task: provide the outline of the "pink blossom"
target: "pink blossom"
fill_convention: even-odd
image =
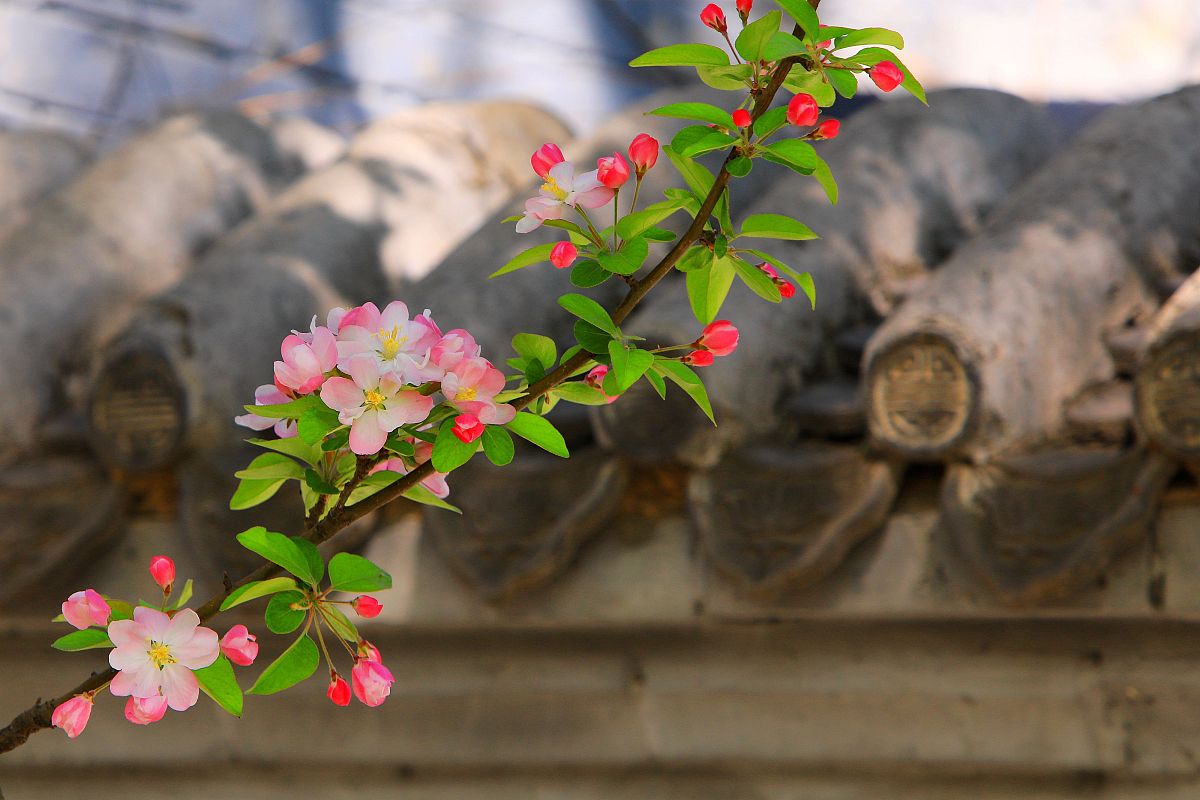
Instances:
[[[254,430],[263,430],[273,427],[276,434],[279,438],[289,438],[297,435],[296,421],[291,419],[276,419],[259,416],[252,413],[248,413],[234,417],[235,423]],[[258,386],[255,392],[255,405],[272,405],[289,403],[293,398],[282,392],[274,383]]]
[[[100,594],[92,589],[74,592],[62,605],[62,612],[67,621],[73,626],[81,630],[86,629],[94,625],[102,627],[108,624],[112,609]]]
[[[886,60],[880,62],[868,69],[868,74],[877,87],[884,92],[891,92],[903,82],[904,75],[894,62]]]
[[[704,350],[694,350],[681,358],[682,363],[693,366],[708,366],[714,363],[714,357],[712,353]]]
[[[55,709],[52,715],[52,727],[62,728],[69,738],[75,739],[84,730],[88,723],[94,702],[91,694],[79,694],[61,704]]]
[[[432,348],[430,354],[430,361],[443,371],[451,369],[464,359],[476,358],[480,355],[481,349],[470,333],[462,329],[453,329],[445,334]]]
[[[537,196],[526,201],[524,217],[517,222],[515,230],[519,233],[527,233],[539,227],[547,220],[561,218],[568,207],[598,208],[608,203],[613,198],[613,190],[603,185],[599,179],[597,169],[575,176],[573,164],[564,161],[553,166],[548,172]]]
[[[563,241],[557,243],[552,249],[549,258],[552,265],[560,270],[569,267],[574,262],[578,255],[578,251],[574,244],[568,241]]]
[[[732,118],[735,125],[739,128],[744,128],[750,126],[753,120],[750,113],[744,109],[737,109],[732,114]]]
[[[284,339],[281,348],[282,361],[276,361],[274,365],[276,383],[301,395],[309,394],[321,386],[325,379],[325,374],[336,366],[338,354],[337,342],[332,332],[325,327],[315,327],[310,334],[292,333]]]
[[[249,633],[248,629],[243,623],[233,626],[220,640],[220,650],[231,662],[240,666],[249,666],[254,662],[259,650],[259,646],[254,635]]]
[[[459,415],[455,418],[452,433],[461,441],[468,444],[472,443],[479,439],[485,431],[486,427],[474,414],[465,413]]]
[[[156,609],[140,606],[134,609],[134,619],[113,621],[108,627],[109,637],[116,646],[109,654],[109,664],[119,671],[109,687],[113,695],[149,698],[160,693],[164,695],[170,708],[179,711],[188,709],[198,701],[199,685],[193,671],[211,665],[221,652],[216,631],[199,626],[199,617],[193,609],[182,609],[172,617]]]
[[[166,556],[159,555],[151,558],[149,566],[149,571],[153,579],[165,593],[169,593],[176,577],[176,569],[173,560]]]
[[[533,154],[531,158],[531,164],[536,174],[540,177],[545,178],[552,167],[564,161],[564,156],[561,150],[557,145],[550,143],[546,143]]]
[[[402,425],[423,421],[433,406],[433,399],[414,390],[405,390],[394,373],[381,374],[377,359],[369,356],[352,357],[342,367],[354,380],[338,377],[330,378],[322,388],[320,395],[324,404],[339,412],[340,423],[352,426],[349,438],[350,450],[359,455],[372,455],[382,449],[389,433]]]
[[[705,327],[695,346],[701,349],[706,350],[719,357],[731,354],[737,347],[739,336],[738,330],[729,320],[716,320]]]
[[[632,141],[628,150],[629,155],[639,176],[643,175],[656,164],[659,153],[659,142],[653,137],[645,133],[639,133]]]
[[[819,116],[820,110],[815,98],[811,95],[806,93],[801,93],[793,96],[787,106],[786,116],[790,124],[801,127],[807,127],[815,124]]]
[[[700,15],[701,22],[706,26],[711,28],[722,34],[727,31],[727,22],[723,11],[717,4],[713,3],[705,6]]]
[[[335,671],[331,671],[331,679],[327,691],[327,696],[336,706],[348,706],[351,699],[351,689],[348,683]]]
[[[823,122],[810,134],[812,138],[817,140],[832,139],[836,138],[840,129],[840,121],[836,119],[828,119]]]
[[[506,424],[515,417],[516,411],[510,404],[495,404],[494,397],[505,388],[505,376],[484,358],[464,359],[442,378],[441,390],[446,399],[462,412],[474,415],[485,424]]]
[[[630,176],[629,166],[620,153],[614,152],[611,156],[599,158],[597,162],[598,167],[597,172],[598,180],[605,186],[611,189],[618,189],[627,182]]]
[[[373,618],[377,616],[382,612],[383,606],[378,600],[371,596],[367,595],[362,595],[352,600],[352,606],[355,612],[360,616],[364,618]]]
[[[442,333],[426,312],[410,319],[407,305],[400,301],[393,301],[382,312],[372,313],[372,304],[361,307],[366,310],[356,316],[354,324],[343,324],[337,340],[338,366],[344,372],[349,372],[347,366],[351,358],[363,355],[373,355],[381,371],[393,371],[403,383],[418,384],[426,380],[431,348],[442,338]],[[441,377],[439,372],[432,377]]]
[[[439,498],[446,498],[450,492],[446,479],[448,473],[434,472],[431,476],[421,481],[421,485]],[[390,471],[397,472],[403,475],[411,471],[403,459],[395,456],[382,462],[372,468],[371,473],[382,471]],[[415,460],[418,465],[422,464],[431,458],[433,446],[426,442],[420,441],[415,444]]]
[[[382,658],[379,650],[371,643],[363,638],[359,640],[357,649],[359,658],[364,658],[382,663]]]
[[[357,325],[365,327],[372,327],[372,320],[377,328],[380,312],[377,306],[370,301],[362,305],[348,309],[337,307],[329,311],[327,317],[327,327],[336,333],[340,333],[343,328],[352,325]]]
[[[389,695],[394,679],[391,672],[378,661],[364,658],[357,660],[352,671],[353,691],[360,701],[369,706],[374,707],[381,705]]]
[[[129,697],[124,710],[124,716],[129,722],[140,725],[148,725],[159,721],[164,717],[168,707],[167,697],[157,694],[147,698]]]
[[[608,395],[603,388],[603,382],[608,373],[610,368],[606,365],[600,364],[589,371],[584,380],[585,383],[603,394],[610,405],[618,399],[619,395]]]
[[[744,23],[748,17],[752,9],[753,4],[753,0],[736,0],[735,5],[738,13]]]

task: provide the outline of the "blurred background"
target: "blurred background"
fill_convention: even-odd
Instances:
[[[722,427],[713,434],[690,406],[633,392],[610,408],[554,410],[574,457],[565,463],[526,448],[503,474],[475,463],[449,479],[463,518],[401,502],[341,538],[395,575],[382,617],[362,625],[398,679],[383,709],[328,707],[321,676],[279,698],[248,698],[244,721],[232,720],[206,701],[151,728],[132,727],[106,697],[78,741],[51,730],[0,761],[0,791],[5,799],[82,797],[287,798],[300,789],[323,797],[809,800],[1000,798],[1188,798],[1200,796],[1200,490],[1200,282],[1200,104],[1195,92],[1133,107],[1200,81],[1200,15],[1191,0],[960,0],[954,3],[824,0],[824,23],[903,32],[905,63],[932,93],[928,111],[863,81],[858,97],[838,104],[844,138],[820,145],[843,189],[832,211],[814,182],[763,164],[733,190],[744,211],[793,213],[826,237],[763,247],[816,279],[817,311],[798,298],[770,308],[737,285],[726,310],[743,329],[740,351],[706,373]],[[630,58],[674,41],[719,41],[697,21],[702,2],[648,0],[0,0],[0,414],[14,434],[0,454],[0,721],[103,666],[98,655],[52,652],[53,616],[66,593],[87,586],[130,597],[149,594],[148,557],[169,552],[205,597],[249,564],[231,535],[253,524],[298,531],[294,485],[254,511],[229,511],[233,472],[255,455],[231,420],[269,375],[279,337],[330,306],[402,298],[449,328],[469,327],[497,363],[519,329],[572,341],[552,302],[567,277],[542,265],[480,288],[484,277],[546,230],[522,240],[496,223],[533,193],[528,154],[549,140],[584,162],[623,148],[642,129],[667,142],[679,125],[641,112],[688,96],[722,103],[689,69],[630,70]],[[674,342],[696,335],[680,281],[630,329]],[[664,157],[649,188],[676,185]],[[264,630],[262,663],[281,649]]]

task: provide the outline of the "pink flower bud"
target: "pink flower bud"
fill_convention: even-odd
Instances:
[[[793,297],[795,293],[795,286],[789,282],[782,280],[777,280],[776,285],[780,292],[782,298],[787,299]]]
[[[732,118],[735,125],[739,128],[744,128],[749,126],[752,122],[752,118],[749,112],[744,109],[737,109],[732,114]]]
[[[352,607],[358,615],[364,618],[373,618],[379,615],[383,608],[382,604],[377,601],[374,597],[367,595],[363,595],[356,598],[352,601]]]
[[[351,699],[351,689],[349,684],[335,671],[331,671],[331,676],[330,683],[327,690],[327,696],[336,706],[348,706]]]
[[[629,156],[634,165],[638,175],[643,175],[654,166],[659,155],[659,142],[653,137],[645,133],[639,133],[632,141],[628,150]]]
[[[837,137],[840,129],[840,121],[836,119],[827,119],[820,124],[812,134],[813,138],[818,140],[825,139],[833,139]]]
[[[232,663],[242,666],[248,666],[253,663],[258,653],[259,646],[254,635],[250,634],[246,626],[241,623],[232,627],[219,642],[220,650]]]
[[[768,263],[764,262],[757,265],[757,268],[763,272],[774,281],[779,280],[779,275],[775,268]]]
[[[793,96],[787,107],[787,119],[793,126],[806,127],[816,124],[820,111],[818,104],[812,94],[802,93]]]
[[[557,164],[564,161],[564,157],[561,150],[557,145],[550,143],[546,143],[533,154],[531,158],[531,164],[535,172],[539,177],[546,178],[550,169]]]
[[[710,366],[714,361],[714,357],[712,353],[704,350],[695,350],[682,357],[681,361],[685,364],[693,366]]]
[[[89,720],[93,705],[93,698],[87,694],[81,694],[74,697],[58,706],[52,714],[52,723],[53,727],[61,728],[72,739],[77,737],[85,728]]]
[[[904,77],[902,72],[893,62],[885,60],[880,62],[868,69],[868,74],[877,87],[884,92],[891,92],[903,82]]]
[[[700,15],[701,22],[706,26],[711,28],[719,33],[725,33],[727,30],[727,22],[723,11],[717,4],[713,3],[706,6],[702,11]]]
[[[743,22],[745,22],[751,12],[753,4],[753,0],[736,0],[736,9]]]
[[[124,710],[124,716],[131,723],[141,725],[148,725],[160,721],[165,715],[168,705],[168,700],[164,695],[158,694],[151,697],[143,698],[129,697]]]
[[[610,189],[618,189],[630,178],[629,166],[623,157],[615,151],[612,156],[598,159],[597,179],[605,186]]]
[[[378,648],[368,641],[364,640],[360,640],[357,647],[359,657],[365,658],[374,661],[381,662],[382,658]]]
[[[378,661],[366,659],[358,659],[352,671],[352,679],[354,695],[364,704],[373,707],[381,705],[389,695],[394,679],[391,672]]]
[[[62,612],[64,616],[71,625],[81,630],[85,629],[93,625],[103,627],[107,625],[111,612],[110,606],[99,593],[91,589],[73,593],[62,605]]]
[[[150,562],[149,571],[155,581],[162,589],[165,593],[169,593],[175,579],[176,572],[173,560],[165,556],[153,556]]]
[[[474,414],[460,414],[455,418],[453,432],[455,436],[465,443],[471,443],[477,440],[483,433],[486,427]]]
[[[603,389],[603,382],[609,371],[608,365],[598,365],[589,371],[584,380],[585,384],[603,393],[609,404],[615,402],[619,395],[608,395]]]
[[[701,335],[695,344],[699,349],[706,350],[714,356],[726,356],[733,352],[737,347],[739,336],[738,330],[729,320],[716,320],[705,327]]]
[[[552,265],[559,269],[563,269],[569,267],[577,257],[578,251],[575,245],[568,241],[563,241],[558,243],[552,248],[549,259]]]

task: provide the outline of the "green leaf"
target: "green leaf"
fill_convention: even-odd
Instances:
[[[319,553],[309,542],[303,542],[308,547],[302,547],[298,542],[298,537],[287,537],[282,534],[268,531],[263,526],[256,526],[238,534],[236,538],[243,547],[278,565],[301,580],[315,587],[319,584],[324,570]],[[315,563],[312,557],[316,553]]]
[[[813,172],[813,176],[823,188],[831,204],[837,205],[838,200],[838,187],[835,179],[827,163],[818,156],[816,166]]]
[[[715,179],[712,173],[704,167],[693,160],[676,153],[671,146],[664,146],[661,151],[666,154],[691,189],[701,199],[707,195],[711,188]]]
[[[304,471],[304,479],[309,488],[320,494],[334,495],[338,494],[340,490],[314,470],[308,469]]]
[[[810,305],[815,309],[816,295],[815,286],[810,274],[806,272],[802,273],[796,271],[776,258],[762,251],[754,250],[745,250],[760,258],[773,266],[779,271],[791,277],[804,292],[810,301]]]
[[[730,174],[735,177],[744,177],[750,173],[753,163],[751,159],[743,156],[739,156],[732,159],[727,163],[726,167]]]
[[[315,406],[324,404],[314,395],[308,395],[283,404],[253,405],[245,405],[244,407],[247,411],[260,417],[278,419],[299,419],[307,411]]]
[[[555,455],[565,458],[569,457],[569,451],[561,434],[546,418],[526,412],[520,412],[506,427],[514,433],[530,442]]]
[[[333,452],[344,448],[348,445],[350,430],[348,427],[344,427],[331,433],[321,442],[321,450],[324,452]]]
[[[816,12],[806,0],[775,0],[776,4],[789,14],[792,18],[802,29],[806,39],[814,39],[819,30],[819,20]]]
[[[633,67],[658,66],[729,66],[729,59],[725,52],[718,47],[704,44],[676,44],[652,50],[632,60],[629,65]]]
[[[56,639],[51,646],[55,649],[62,651],[71,652],[102,647],[109,648],[115,646],[104,629],[89,628],[87,629],[74,631]]]
[[[623,275],[632,275],[640,269],[648,255],[648,243],[643,237],[636,237],[626,242],[617,252],[601,252],[597,257],[602,268],[613,273]]]
[[[788,167],[802,174],[810,174],[816,169],[818,157],[813,147],[807,142],[796,139],[784,139],[762,147],[763,157],[771,161]]]
[[[674,267],[681,272],[690,272],[696,270],[707,268],[712,262],[714,257],[714,252],[705,247],[697,246],[689,249],[679,260]]]
[[[303,623],[308,613],[307,609],[303,610],[291,608],[292,604],[306,603],[306,597],[301,591],[285,591],[273,595],[268,603],[264,615],[265,623],[270,631],[277,634],[286,634],[294,631]]]
[[[109,604],[111,611],[110,622],[120,620],[129,619],[133,619],[133,605],[125,601],[113,598],[107,595],[102,595]],[[60,616],[63,622],[65,618]]]
[[[778,303],[782,299],[778,288],[771,279],[761,270],[738,258],[733,258],[732,261],[739,277],[751,291],[769,302]]]
[[[742,90],[746,89],[751,76],[751,68],[747,65],[739,64],[725,67],[715,66],[697,66],[696,71],[699,79],[707,85],[720,90]]]
[[[878,27],[869,27],[852,31],[842,36],[836,38],[832,49],[838,49],[867,44],[883,45],[900,49],[904,49],[904,39],[898,32],[889,29]]]
[[[281,576],[269,579],[251,582],[236,588],[221,603],[220,610],[224,611],[246,602],[283,591],[290,590],[295,590],[299,587],[293,578]]]
[[[854,97],[857,91],[858,85],[858,79],[856,74],[848,70],[836,69],[831,68],[825,71],[826,77],[838,94],[847,99]]]
[[[771,11],[759,19],[746,25],[735,40],[735,50],[748,62],[756,62],[764,58],[764,51],[773,34],[778,32],[783,15],[778,11]]]
[[[771,62],[777,62],[789,57],[806,55],[808,51],[806,45],[799,39],[792,34],[780,31],[776,31],[769,39],[763,49],[762,59]]]
[[[593,354],[602,354],[607,352],[607,343],[612,339],[611,335],[592,325],[580,319],[574,324],[573,331],[575,338],[584,349]]]
[[[612,394],[618,394],[625,391],[643,375],[654,364],[654,356],[649,352],[636,347],[627,347],[615,340],[611,340],[608,348],[612,366],[612,372],[619,391]]]
[[[418,484],[405,491],[403,497],[414,502],[439,508],[460,514],[463,512],[459,508],[434,495],[431,491],[422,485]]]
[[[558,298],[559,305],[575,316],[613,336],[619,336],[620,332],[606,310],[595,301],[585,296],[577,294],[567,294]]]
[[[299,438],[310,445],[317,445],[328,433],[341,426],[337,412],[322,403],[314,406],[305,412],[297,422],[297,429]]]
[[[517,254],[504,265],[490,275],[489,278],[494,278],[539,263],[548,261],[552,250],[556,243],[548,243],[533,246]]]
[[[483,433],[482,441],[485,454],[489,461],[498,466],[504,466],[511,462],[514,456],[515,450],[514,444],[510,434],[502,426],[488,425]]]
[[[391,452],[410,458],[415,455],[415,451],[413,443],[404,439],[404,434],[399,429],[390,434],[384,446]]]
[[[344,613],[334,606],[326,605],[322,609],[326,621],[333,632],[343,640],[356,643],[360,639],[356,626]]]
[[[477,442],[467,443],[460,440],[454,433],[454,421],[453,418],[444,421],[438,431],[432,454],[432,459],[436,472],[448,473],[467,463],[479,448]]]
[[[731,114],[727,111],[707,103],[697,102],[680,102],[666,105],[646,113],[657,116],[691,120],[697,120],[717,125],[729,129],[734,129],[738,126],[734,124]]]
[[[314,585],[320,583],[325,574],[325,567],[324,560],[315,544],[299,536],[287,537],[298,549],[307,562],[308,569],[311,575],[315,576]]]
[[[709,268],[693,270],[686,273],[687,278],[686,282],[687,292],[694,315],[703,324],[708,324],[716,318],[733,282],[735,271],[729,259],[714,259]]]
[[[626,240],[634,238],[681,210],[683,206],[682,202],[675,200],[665,200],[648,206],[640,211],[629,214],[619,220],[616,226],[616,232],[621,238]]]
[[[806,93],[812,95],[815,100],[820,107],[828,107],[836,101],[836,94],[832,86],[827,83],[822,73],[808,69],[802,64],[798,64],[790,70],[783,84],[785,88],[794,93]]]
[[[250,444],[290,456],[298,459],[310,465],[315,463],[320,457],[320,453],[318,449],[308,444],[296,436],[283,439],[251,439],[247,440]]]
[[[230,510],[241,510],[256,506],[269,500],[285,483],[287,479],[266,479],[260,480],[242,479],[230,501],[229,506]]]
[[[566,401],[584,405],[591,405],[598,406],[608,404],[608,398],[604,393],[583,382],[569,382],[558,385],[550,393]],[[617,343],[613,340],[609,340],[613,345]]]
[[[171,610],[179,610],[192,598],[194,589],[193,579],[188,578],[185,582],[177,598],[171,606]]]
[[[366,558],[354,554],[342,552],[337,554],[330,560],[328,568],[331,588],[340,591],[358,593],[390,589],[393,584],[392,578],[388,573]]]
[[[652,369],[645,374],[646,379],[661,398],[665,400],[666,388],[664,380],[660,375]]]
[[[653,369],[664,377],[677,384],[687,393],[706,415],[714,425],[716,424],[706,390],[702,382],[693,370],[680,362],[667,359],[657,359]]]
[[[715,150],[724,149],[736,143],[738,139],[724,132],[709,128],[705,126],[689,126],[680,130],[672,140],[671,146],[673,150],[688,158],[692,158]]]
[[[921,84],[895,54],[888,50],[878,47],[866,47],[848,59],[864,65],[871,66],[885,60],[892,61],[900,70],[905,78],[900,86],[911,94],[924,104],[928,105],[925,92]]]
[[[778,106],[768,110],[756,120],[753,125],[753,132],[760,139],[767,137],[787,123],[787,110],[786,106]]]
[[[241,717],[243,709],[243,693],[236,679],[232,665],[226,656],[220,655],[210,666],[193,671],[198,681],[200,689],[222,708],[235,717]]]
[[[557,359],[557,348],[555,342],[548,337],[530,333],[517,333],[512,340],[512,346],[515,352],[527,360],[537,360],[547,369],[552,368]]]
[[[819,238],[813,231],[798,221],[784,215],[776,214],[757,214],[748,216],[743,222],[738,236],[756,238],[768,238],[790,240],[809,240]]]
[[[610,278],[614,274],[606,270],[596,261],[592,259],[579,259],[572,268],[570,278],[572,285],[581,288],[590,288],[600,285]]]
[[[306,634],[302,634],[284,653],[265,669],[247,693],[259,695],[273,694],[288,688],[310,677],[316,670],[321,660],[317,646]]]
[[[354,489],[347,501],[347,506],[352,506],[373,495],[400,479],[403,475],[397,471],[385,470],[367,476]]]
[[[648,241],[665,242],[670,242],[677,238],[675,233],[661,228],[652,227],[645,230],[641,235]]]

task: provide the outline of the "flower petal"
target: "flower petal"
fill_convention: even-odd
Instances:
[[[161,682],[162,692],[171,708],[177,711],[186,710],[197,703],[199,692],[199,685],[198,680],[190,669],[180,664],[173,664],[165,666],[161,671]]]

